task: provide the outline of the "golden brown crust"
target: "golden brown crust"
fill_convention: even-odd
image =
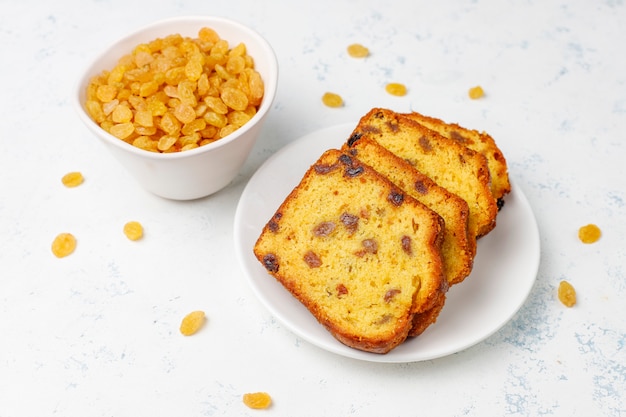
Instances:
[[[441,217],[401,190],[397,186],[357,159],[337,150],[328,150],[310,168],[264,227],[254,247],[254,254],[267,270],[317,318],[337,340],[353,348],[384,354],[404,341],[411,329],[414,315],[431,309],[448,286],[442,270],[441,248],[444,224]]]
[[[418,336],[424,332],[428,327],[435,323],[445,304],[446,294],[442,293],[432,308],[424,312],[413,315],[413,323],[409,332],[409,337],[414,337]]]

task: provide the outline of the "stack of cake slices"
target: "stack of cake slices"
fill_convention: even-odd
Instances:
[[[477,247],[477,239],[487,235],[496,225],[497,214],[511,188],[505,159],[492,137],[487,134],[416,113],[401,114],[387,109],[375,108],[364,115],[340,149],[329,149],[305,172],[300,182],[285,199],[264,227],[254,247],[254,254],[268,272],[308,309],[315,318],[338,340],[348,346],[369,352],[387,353],[410,337],[418,336],[434,323],[445,304],[447,290],[470,276]]]

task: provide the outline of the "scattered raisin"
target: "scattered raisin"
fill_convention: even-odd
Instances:
[[[330,235],[335,229],[335,223],[330,221],[320,222],[317,226],[314,227],[313,232],[314,235],[320,237],[325,237]]]
[[[570,307],[574,306],[576,303],[576,293],[574,288],[569,282],[565,281],[561,281],[558,288],[558,298],[565,306]]]
[[[69,188],[77,187],[79,185],[83,183],[84,179],[83,175],[79,172],[70,172],[62,177],[62,184]]]
[[[268,408],[271,404],[271,397],[268,393],[262,392],[258,392],[254,393],[247,393],[243,395],[243,403],[247,406],[253,409],[263,409]]]
[[[182,320],[179,329],[182,335],[189,336],[195,334],[203,325],[206,320],[205,313],[202,311],[193,311],[185,316]]]
[[[143,227],[140,222],[134,221],[129,221],[124,225],[123,230],[124,233],[129,240],[135,241],[141,239],[143,236]]]
[[[279,268],[279,263],[277,258],[276,255],[269,253],[271,254],[266,254],[263,258],[263,264],[268,271],[271,272],[278,272]]]
[[[352,44],[347,47],[347,51],[349,55],[350,56],[354,58],[364,58],[368,56],[369,54],[369,49],[361,44],[355,43],[356,44]]]
[[[472,99],[478,99],[484,96],[484,91],[481,86],[476,86],[469,89],[468,94],[471,100]]]
[[[385,86],[385,90],[390,94],[396,96],[403,96],[407,94],[407,89],[405,85],[400,83],[398,83],[392,82],[394,83],[389,83]]]
[[[496,202],[498,211],[499,211],[504,207],[505,203],[505,202],[504,198],[500,197],[501,198],[498,198]]]
[[[303,258],[304,260],[310,268],[317,268],[321,266],[322,262],[319,256],[314,252],[309,250],[305,254]]]
[[[72,234],[68,233],[61,233],[55,237],[52,244],[51,249],[53,253],[56,257],[61,258],[65,257],[73,253],[76,247],[76,239]]]
[[[344,103],[342,97],[338,94],[330,92],[327,92],[323,94],[322,99],[323,104],[324,104],[329,107],[334,108],[342,107]]]
[[[594,243],[600,239],[601,235],[601,231],[597,225],[593,224],[587,224],[589,225],[582,226],[579,230],[578,234],[579,238],[583,243],[588,244]]]

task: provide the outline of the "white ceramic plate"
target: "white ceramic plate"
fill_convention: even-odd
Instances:
[[[368,361],[396,363],[428,360],[459,352],[482,341],[497,331],[513,317],[525,301],[535,281],[540,259],[540,244],[537,224],[530,205],[521,190],[513,183],[511,192],[506,198],[506,204],[497,217],[497,227],[479,242],[473,270],[469,277],[449,290],[446,303],[436,323],[419,336],[408,340],[387,354],[381,355],[361,351],[344,346],[328,333],[305,308],[266,271],[253,255],[253,247],[263,227],[291,190],[298,184],[304,173],[326,149],[340,147],[350,134],[356,124],[346,124],[323,129],[307,135],[291,143],[271,156],[254,174],[242,193],[235,216],[234,233],[237,255],[245,275],[258,298],[280,322],[301,338],[325,350],[349,357]]]

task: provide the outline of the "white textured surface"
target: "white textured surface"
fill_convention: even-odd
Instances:
[[[263,415],[290,416],[504,416],[626,416],[626,273],[626,181],[623,175],[626,123],[626,59],[622,45],[626,35],[626,5],[622,0],[472,1],[234,1],[226,2],[134,1],[113,0],[40,2],[0,2],[1,99],[0,114],[0,416],[222,416],[259,414],[241,404],[242,393],[261,390],[271,393],[276,403]],[[492,133],[509,161],[510,173],[535,210],[541,234],[542,259],[536,284],[526,304],[507,326],[481,344],[446,358],[411,364],[378,364],[348,359],[316,349],[277,324],[254,297],[243,278],[233,252],[233,214],[245,182],[265,159],[289,141],[319,128],[354,121],[373,106],[418,111]],[[78,120],[69,98],[80,71],[100,48],[140,25],[171,16],[212,13],[248,23],[267,38],[277,51],[281,74],[278,95],[259,143],[238,178],[226,189],[206,199],[190,202],[167,201],[141,191]],[[205,309],[209,322],[199,334],[185,339],[176,330],[183,315],[194,309]],[[76,253],[60,261],[50,254],[50,244],[56,233],[70,231],[79,239]],[[562,278],[571,281],[579,293],[579,305],[568,310],[556,300],[556,287]],[[578,227],[593,221],[605,232],[599,243],[583,246],[576,237]],[[147,230],[143,241],[129,242],[120,231],[129,219],[141,220]],[[373,55],[363,61],[346,58],[345,47],[354,41],[368,45]],[[328,89],[342,94],[347,105],[339,110],[322,107],[319,97]],[[80,188],[67,189],[60,184],[62,174],[80,169],[87,179]],[[404,82],[411,90],[405,98],[390,97],[382,88],[387,81]],[[467,100],[466,89],[480,83],[488,94],[480,101]]]

